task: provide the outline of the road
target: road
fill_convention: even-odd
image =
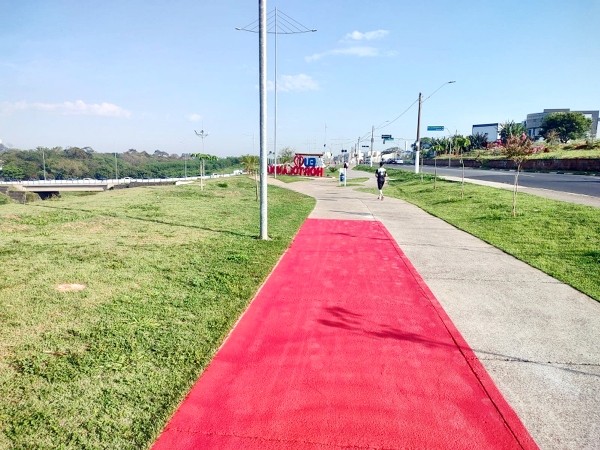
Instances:
[[[590,196],[600,198],[600,176],[577,175],[550,173],[522,172],[519,176],[519,186],[563,192]],[[515,171],[487,170],[465,168],[465,178],[507,184],[511,186],[514,182]],[[442,166],[438,166],[437,170],[438,176],[461,177],[462,168],[450,168]],[[389,168],[395,168],[410,171],[414,171],[414,166],[404,165],[385,165]],[[423,166],[424,173],[433,173],[435,168],[431,166]]]

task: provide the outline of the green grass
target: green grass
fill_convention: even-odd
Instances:
[[[346,184],[348,186],[359,186],[363,184],[365,182],[369,180],[369,178],[367,177],[361,177],[357,178],[348,178]]]
[[[243,177],[227,180],[227,188],[209,180],[202,192],[198,184],[117,190],[92,196],[64,195],[62,199],[26,205],[8,204],[0,206],[0,266],[0,448],[145,448],[153,441],[285,249],[314,204],[314,200],[283,189],[269,186],[269,241],[258,240],[259,216],[253,180]],[[82,292],[59,292],[56,287],[62,283],[79,283],[87,286]]]
[[[437,179],[437,189],[433,190],[433,176],[425,175],[422,183],[420,175],[394,169],[387,169],[390,180],[386,190],[386,196],[403,199],[508,253],[600,301],[600,209],[591,207],[556,201],[520,193],[517,200],[517,217],[513,218],[511,214],[512,200],[512,191],[464,183],[464,199],[461,199],[461,184]],[[361,170],[369,171],[368,167],[362,165]]]
[[[561,159],[584,158],[596,159],[600,158],[600,140],[596,140],[593,144],[589,144],[584,140],[577,140],[564,144],[558,144],[547,146],[548,151],[537,153],[532,155],[527,159]],[[465,153],[463,156],[470,159],[475,158],[483,160],[493,160],[505,158],[498,149],[493,151],[480,149]],[[437,159],[444,160],[448,159],[448,155],[440,155]],[[460,159],[459,155],[452,155],[451,159]]]
[[[277,179],[282,182],[287,183],[289,183],[312,180],[311,179],[310,177],[306,177],[290,175],[277,175]]]

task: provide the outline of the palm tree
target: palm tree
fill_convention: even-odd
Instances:
[[[258,182],[257,173],[259,162],[259,157],[255,155],[245,155],[241,157],[241,161],[245,171],[250,174],[254,174],[254,177],[256,185],[256,200],[258,201],[259,197]]]
[[[526,133],[526,127],[521,123],[516,123],[513,121],[507,121],[501,124],[501,128],[500,135],[502,143],[505,144],[507,143],[509,137],[519,137]]]
[[[469,139],[471,143],[471,149],[475,150],[480,149],[485,149],[487,146],[487,138],[486,134],[479,133],[475,133],[474,135],[469,136]]]

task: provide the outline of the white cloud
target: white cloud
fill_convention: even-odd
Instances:
[[[283,75],[278,80],[277,88],[278,92],[307,91],[311,91],[318,90],[319,88],[318,82],[308,75],[304,74],[300,74],[296,75]],[[268,80],[267,87],[268,90],[274,90],[274,83]]]
[[[60,103],[43,103],[39,102],[29,103],[24,101],[9,103],[11,102],[3,102],[0,106],[0,111],[6,114],[10,114],[16,111],[34,110],[58,113],[64,115],[86,115],[110,117],[123,118],[127,118],[131,117],[131,112],[116,105],[111,103],[105,102],[93,104],[88,104],[81,100],[77,100],[73,102],[67,101]]]
[[[204,117],[196,113],[192,113],[187,116],[187,119],[191,122],[200,122],[203,118]]]
[[[365,32],[354,31],[348,34],[344,37],[343,41],[367,41],[383,39],[385,37],[389,34],[389,31],[380,29],[381,30],[377,30]]]
[[[367,45],[354,45],[347,47],[337,48],[305,57],[306,62],[311,62],[316,61],[328,56],[342,55],[364,57],[394,56],[395,52],[386,51],[382,52],[379,48]],[[379,29],[377,30],[364,32],[356,31],[346,34],[340,43],[345,44],[356,44],[362,41],[366,42],[371,41],[380,40],[384,38],[389,34],[388,30]]]
[[[327,56],[336,55],[346,55],[362,57],[376,57],[382,55],[379,49],[374,47],[366,46],[358,46],[356,47],[341,48],[330,50],[325,52],[319,53],[314,54],[305,58],[306,62],[311,62],[319,60]]]

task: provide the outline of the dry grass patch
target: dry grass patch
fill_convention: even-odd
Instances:
[[[56,290],[61,293],[68,292],[78,292],[83,291],[86,287],[87,286],[83,284],[73,283],[69,283],[65,284],[60,284],[56,286]]]

